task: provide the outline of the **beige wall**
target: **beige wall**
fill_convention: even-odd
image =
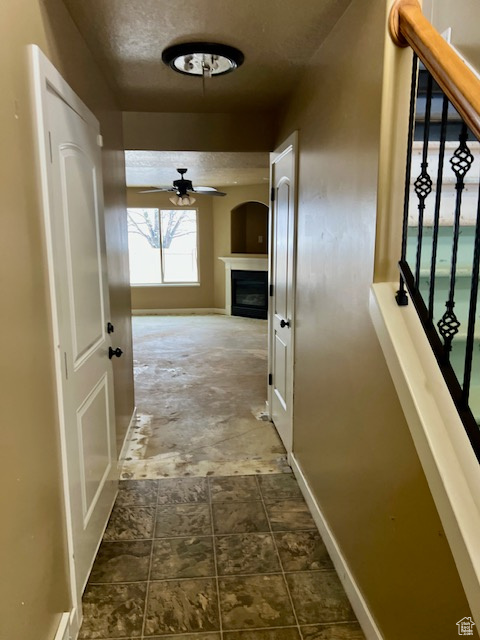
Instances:
[[[214,231],[214,262],[213,266],[214,274],[214,308],[225,309],[225,265],[218,257],[231,255],[231,213],[232,209],[245,202],[253,201],[260,202],[268,206],[269,188],[269,184],[258,184],[260,185],[240,186],[230,186],[223,188],[228,194],[224,197],[215,199],[213,203]]]
[[[295,455],[386,640],[446,640],[456,635],[455,623],[470,611],[368,313],[369,288],[373,278],[376,219],[376,195],[379,145],[385,3],[354,0],[312,61],[310,70],[286,112],[277,144],[294,130],[299,129],[299,185],[294,447]]]
[[[246,211],[247,203],[236,208],[231,215],[231,238],[230,249],[232,253],[246,253]]]
[[[250,203],[247,205],[246,228],[246,253],[267,253],[268,249],[268,207],[263,206],[259,203]]]
[[[476,69],[480,71],[480,44],[478,32],[478,26],[480,19],[480,3],[476,0],[462,0],[457,3],[444,0],[423,0],[423,12],[440,33],[451,27],[451,42],[460,52]]]
[[[2,394],[0,413],[4,446],[2,451],[0,553],[0,638],[7,640],[52,640],[61,612],[69,608],[63,527],[61,477],[47,283],[38,190],[36,186],[34,143],[29,106],[27,43],[38,44],[100,120],[105,140],[104,168],[107,187],[105,197],[110,276],[113,282],[112,307],[117,335],[128,352],[130,343],[128,315],[129,294],[125,283],[124,240],[124,176],[120,116],[112,97],[60,0],[3,0],[0,6],[0,136],[0,187],[3,221],[0,243],[2,312],[0,322],[2,337],[0,379]],[[133,390],[129,354],[116,364],[115,381],[120,436],[133,409]]]
[[[271,151],[276,128],[276,121],[273,114],[260,112],[255,114],[201,113],[163,113],[123,112],[125,149],[135,150],[194,151],[206,150],[211,151]]]
[[[132,309],[177,309],[200,308],[213,308],[213,225],[212,198],[199,196],[193,206],[198,211],[199,251],[199,265],[200,285],[164,286],[151,286],[147,287],[135,286],[131,288]],[[173,206],[169,201],[170,193],[139,194],[139,188],[129,188],[127,192],[127,203],[129,207],[148,207],[169,209]]]

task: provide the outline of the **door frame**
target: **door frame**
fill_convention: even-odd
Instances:
[[[43,221],[43,241],[47,262],[49,299],[51,315],[50,319],[57,405],[57,421],[60,445],[64,516],[69,576],[69,592],[71,609],[63,615],[68,617],[69,636],[76,639],[82,620],[82,594],[78,592],[76,584],[76,571],[74,559],[74,542],[70,500],[65,419],[63,395],[63,372],[64,364],[60,348],[59,313],[56,300],[55,267],[52,237],[52,195],[49,178],[51,153],[48,126],[47,91],[52,91],[87,123],[99,132],[98,120],[70,87],[37,45],[29,45],[30,79],[32,90],[32,105],[34,122],[37,164],[37,174]]]
[[[293,452],[293,423],[294,419],[293,412],[295,373],[295,340],[296,324],[295,320],[297,251],[298,197],[298,146],[299,132],[296,130],[291,134],[270,154],[270,193],[268,250],[269,256],[269,293],[273,290],[273,296],[269,294],[268,327],[268,360],[269,382],[267,395],[268,413],[270,419],[272,419],[272,402],[273,386],[270,382],[273,366],[274,331],[273,330],[274,310],[275,282],[273,282],[274,272],[274,247],[275,227],[273,199],[274,192],[273,175],[273,164],[291,150],[293,154],[293,174],[291,186],[293,197],[292,207],[293,215],[292,290],[291,311],[291,373],[292,383],[289,401],[292,408],[291,441],[291,449],[287,451],[288,460]]]

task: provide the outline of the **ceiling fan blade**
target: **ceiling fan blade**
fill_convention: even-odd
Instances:
[[[139,191],[138,193],[149,193],[162,192],[175,191],[175,189],[171,188],[153,188],[153,187],[146,190]]]
[[[224,192],[219,191],[215,190],[216,191],[208,192],[200,192],[201,195],[220,196],[224,196],[228,195]]]
[[[196,186],[195,185],[194,192],[199,194],[202,195],[225,196],[227,194],[224,192],[218,191],[218,190],[212,187],[208,187]]]

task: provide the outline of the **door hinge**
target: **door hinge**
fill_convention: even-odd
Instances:
[[[269,296],[272,297],[273,297],[274,293],[274,286],[275,285],[271,284],[269,286]]]
[[[51,133],[50,131],[48,132],[49,146],[50,162],[53,163],[53,159],[52,142]]]
[[[103,140],[103,136],[100,134],[98,134],[97,137],[97,145],[101,148],[103,148],[104,144]]]
[[[67,359],[67,355],[65,351],[64,353],[64,358],[65,372],[65,376],[68,381],[68,370]]]
[[[271,202],[274,202],[275,200],[275,188],[273,187],[271,187],[271,191],[270,198]]]
[[[273,375],[274,374],[270,373],[268,375],[268,384],[270,387],[273,383]]]

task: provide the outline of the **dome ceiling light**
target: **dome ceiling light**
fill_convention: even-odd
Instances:
[[[164,50],[162,54],[162,60],[166,64],[173,70],[186,75],[202,76],[203,78],[223,75],[233,71],[242,64],[244,60],[244,56],[242,52],[235,48],[227,45],[212,43],[200,42],[193,42],[174,45]]]

